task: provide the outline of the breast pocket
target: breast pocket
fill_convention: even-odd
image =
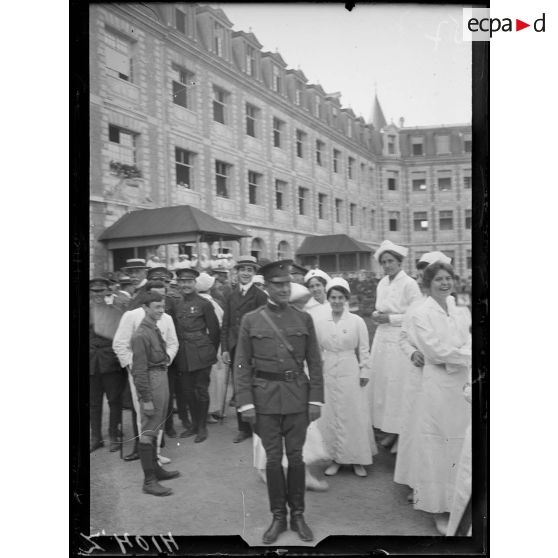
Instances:
[[[252,328],[249,333],[251,340],[253,349],[254,357],[259,358],[269,359],[269,357],[276,354],[276,349],[277,341],[274,334],[271,330]]]
[[[308,329],[304,326],[297,326],[295,327],[287,327],[286,332],[287,338],[289,342],[293,347],[297,355],[304,359],[304,357],[306,350],[309,333]]]

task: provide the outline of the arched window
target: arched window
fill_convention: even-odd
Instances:
[[[277,250],[277,257],[279,260],[284,259],[290,259],[291,257],[291,249],[289,243],[286,241],[281,241],[278,243]]]
[[[257,259],[261,258],[266,256],[265,242],[260,238],[256,237],[256,238],[252,239],[251,246],[251,255]]]

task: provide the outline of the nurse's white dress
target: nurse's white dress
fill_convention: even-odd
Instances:
[[[373,426],[387,433],[399,434],[401,427],[401,416],[404,380],[408,365],[407,358],[399,346],[400,332],[404,314],[414,301],[418,300],[422,297],[417,282],[401,270],[391,282],[388,275],[382,278],[377,287],[376,310],[385,313],[389,313],[389,323],[377,325],[371,352],[372,385],[369,394],[371,418]]]
[[[425,362],[423,370],[422,392],[423,400],[419,421],[417,443],[417,465],[413,481],[415,508],[433,513],[449,512],[453,503],[456,475],[466,432],[471,419],[471,408],[463,396],[463,386],[470,382],[471,346],[470,315],[467,309],[456,307],[452,296],[447,299],[448,315],[434,299],[429,296],[411,318],[419,350],[424,354]]]
[[[346,307],[338,322],[333,321],[332,313],[320,314],[321,319],[316,322],[316,331],[323,358],[324,392],[325,401],[320,418],[317,422],[323,437],[327,453],[336,463],[368,465],[373,462],[372,456],[377,453],[368,406],[368,386],[360,387],[360,378],[370,378],[369,338],[367,328],[362,318],[350,312]]]

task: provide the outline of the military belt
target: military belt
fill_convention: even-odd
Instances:
[[[294,380],[302,373],[295,370],[288,370],[280,372],[267,372],[258,370],[255,375],[260,378],[268,380],[277,381],[284,381],[289,382]]]

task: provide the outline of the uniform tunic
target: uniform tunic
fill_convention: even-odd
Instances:
[[[385,432],[392,433],[399,433],[401,428],[401,411],[404,376],[407,365],[406,357],[399,347],[399,335],[404,313],[414,301],[421,297],[420,290],[415,280],[401,270],[391,282],[387,275],[381,279],[377,286],[376,310],[389,314],[389,323],[378,325],[375,334],[372,346],[371,355],[372,384],[369,395],[372,425]]]
[[[338,323],[334,322],[331,311],[323,315],[321,320],[315,324],[324,362],[325,402],[318,425],[323,436],[326,449],[331,459],[340,464],[355,464],[368,465],[372,463],[372,457],[377,451],[371,426],[367,391],[369,386],[360,387],[360,378],[370,378],[369,336],[365,323],[361,318],[345,309]]]
[[[419,420],[417,447],[417,466],[414,484],[415,494],[415,508],[434,513],[450,512],[454,494],[456,473],[467,426],[470,422],[471,409],[463,396],[463,387],[470,379],[471,348],[470,315],[467,309],[456,307],[452,297],[447,298],[448,314],[429,296],[412,317],[412,322],[419,350],[424,354],[425,360],[422,385],[423,403]]]

